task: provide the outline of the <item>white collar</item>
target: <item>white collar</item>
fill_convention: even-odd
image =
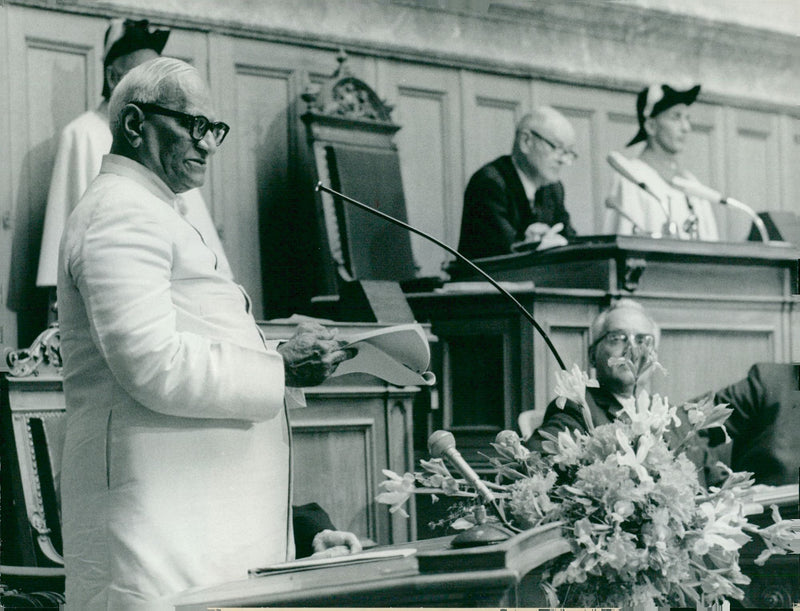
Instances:
[[[185,208],[180,195],[173,192],[165,182],[150,169],[136,161],[124,156],[109,153],[104,155],[101,166],[100,174],[108,173],[130,178],[143,186],[155,196],[164,201],[183,215]]]

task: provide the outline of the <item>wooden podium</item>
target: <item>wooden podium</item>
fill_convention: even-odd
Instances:
[[[433,606],[440,607],[522,607],[546,606],[536,569],[549,560],[569,552],[569,545],[560,533],[560,524],[551,525],[527,531],[497,545],[465,549],[450,549],[451,538],[432,539],[396,546],[393,550],[414,549],[410,555],[379,559],[367,562],[347,562],[309,568],[275,572],[214,587],[190,591],[179,597],[175,605],[176,611],[206,611],[211,608],[257,607],[261,606],[314,607],[399,607]]]
[[[547,331],[568,368],[574,363],[587,371],[588,327],[595,315],[615,298],[631,297],[643,304],[661,327],[660,360],[670,375],[655,377],[653,390],[665,394],[676,403],[742,379],[752,364],[761,361],[787,362],[800,360],[800,299],[798,295],[798,250],[787,244],[717,243],[622,236],[585,236],[566,246],[541,252],[527,252],[475,260],[493,278],[507,282],[507,287]],[[450,269],[454,282],[437,291],[407,295],[417,320],[430,321],[442,351],[440,407],[432,419],[432,427],[453,431],[466,458],[475,465],[482,466],[477,451],[483,449],[499,430],[516,427],[516,417],[522,410],[537,409],[541,415],[552,397],[557,363],[533,328],[503,296],[464,268],[454,266]]]

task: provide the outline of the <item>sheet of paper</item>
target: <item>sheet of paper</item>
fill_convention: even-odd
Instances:
[[[367,373],[399,386],[430,385],[435,384],[435,375],[428,370],[430,363],[430,350],[424,330],[417,324],[405,324],[375,330],[343,338],[350,341],[346,347],[357,351],[356,357],[340,363],[333,375],[338,376],[350,373]]]
[[[251,577],[291,571],[336,565],[348,565],[394,558],[403,558],[416,553],[416,548],[404,548],[400,549],[392,549],[376,550],[329,558],[315,558],[311,557],[249,570],[247,574]]]

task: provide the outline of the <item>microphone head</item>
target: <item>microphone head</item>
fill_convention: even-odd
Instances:
[[[695,180],[691,180],[680,176],[674,176],[670,182],[672,186],[682,191],[689,196],[693,196],[713,202],[726,203],[725,199],[722,194],[707,186],[700,183]]]
[[[622,154],[616,151],[610,151],[607,156],[607,160],[612,166],[616,164],[624,166],[626,159]]]
[[[429,454],[433,457],[439,458],[443,457],[448,449],[454,448],[456,444],[454,436],[448,431],[438,430],[431,434],[428,440],[428,446]]]

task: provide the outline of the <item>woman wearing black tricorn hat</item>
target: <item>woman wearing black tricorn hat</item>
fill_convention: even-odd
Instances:
[[[697,181],[692,174],[680,166],[679,155],[684,150],[691,128],[689,106],[695,102],[700,90],[699,84],[687,90],[677,90],[665,84],[648,86],[637,95],[638,132],[627,146],[645,142],[645,146],[638,158],[624,159],[625,169],[637,182],[615,173],[610,194],[606,201],[608,210],[604,225],[604,233],[651,235],[653,237],[666,237],[715,241],[719,239],[718,230],[711,203],[696,197],[691,197],[672,186],[671,181],[676,177]]]

